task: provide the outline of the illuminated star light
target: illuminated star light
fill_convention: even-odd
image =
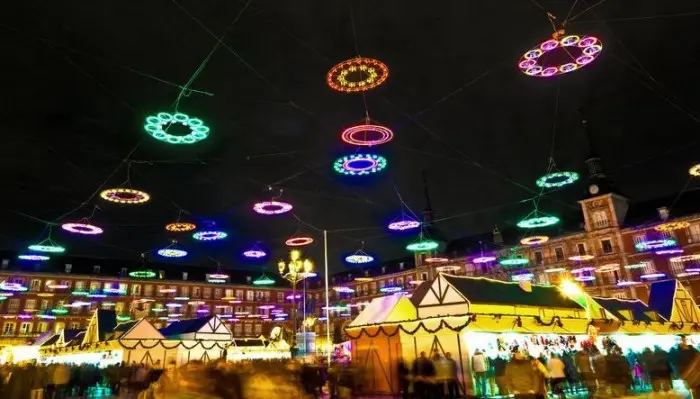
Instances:
[[[354,154],[341,157],[334,162],[334,170],[340,174],[352,176],[359,176],[373,174],[381,171],[386,167],[387,163],[386,158],[375,154]]]
[[[362,124],[363,125],[353,126],[343,131],[340,138],[346,143],[359,146],[371,146],[380,145],[391,141],[394,135],[391,129],[380,125]],[[370,137],[376,137],[374,138],[368,138]]]
[[[225,238],[229,235],[225,232],[221,231],[200,231],[193,234],[193,239],[201,241],[209,241],[220,240]]]
[[[119,188],[105,190],[100,193],[100,197],[108,201],[123,204],[141,204],[146,202],[150,200],[150,195],[143,191],[133,189]]]
[[[575,172],[563,171],[565,172],[558,172],[550,173],[539,178],[536,182],[536,186],[543,188],[556,188],[564,186],[573,183],[579,179],[579,174]]]
[[[389,70],[385,64],[375,59],[361,57],[357,57],[342,62],[334,66],[327,74],[326,79],[327,83],[332,89],[348,93],[365,91],[370,90],[379,86],[388,78]]]
[[[254,204],[253,209],[256,213],[267,215],[271,215],[282,214],[291,211],[294,207],[290,204],[285,202],[275,201],[265,201]]]
[[[83,223],[64,223],[61,227],[62,229],[72,233],[78,234],[91,235],[98,235],[103,233],[103,229],[97,226],[89,224]]]
[[[528,51],[522,56],[518,63],[519,70],[524,73],[530,76],[541,77],[549,77],[572,72],[590,63],[599,56],[603,48],[600,40],[592,36],[585,36],[569,35],[559,39],[557,38],[548,40],[540,44],[539,46]],[[559,49],[566,52],[571,61],[560,65],[553,65],[547,66],[539,64],[540,58],[555,49]]]
[[[193,144],[205,139],[209,136],[210,128],[205,125],[203,121],[197,118],[190,118],[187,114],[181,113],[170,114],[162,111],[155,116],[147,116],[144,128],[147,133],[158,140],[172,144]],[[179,124],[190,129],[190,134],[180,136],[167,133],[167,129],[176,124]]]

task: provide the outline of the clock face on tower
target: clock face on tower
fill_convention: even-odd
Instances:
[[[590,194],[594,195],[598,193],[599,192],[599,188],[598,185],[594,184],[592,184],[589,186],[589,190]]]

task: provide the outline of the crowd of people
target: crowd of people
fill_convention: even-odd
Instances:
[[[630,350],[626,354],[614,343],[607,346],[603,352],[594,344],[585,345],[579,350],[556,353],[545,350],[536,359],[517,346],[508,354],[490,357],[477,349],[471,356],[471,369],[475,396],[483,398],[515,396],[515,398],[578,397],[585,395],[590,398],[622,398],[633,392],[673,392],[673,380],[682,380],[689,391],[693,393],[693,397],[700,398],[700,354],[682,336],[680,344],[667,352],[658,347],[647,348],[640,353],[635,353]],[[402,398],[414,397],[431,399],[459,397],[458,386],[457,365],[448,352],[444,357],[434,353],[430,359],[424,351],[410,366],[400,361],[398,367]]]

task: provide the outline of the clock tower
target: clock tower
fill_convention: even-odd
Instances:
[[[606,173],[603,167],[602,160],[595,147],[590,126],[585,117],[582,121],[583,129],[587,139],[589,148],[589,153],[588,157],[585,161],[587,167],[588,177],[584,198],[580,202],[584,216],[586,230],[589,231],[603,229],[613,227],[619,227],[623,222],[627,212],[629,204],[629,200],[616,191],[613,183]]]

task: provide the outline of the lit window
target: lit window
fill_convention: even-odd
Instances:
[[[592,213],[592,218],[594,226],[594,227],[599,228],[604,228],[609,227],[609,222],[608,215],[606,211],[597,211]]]
[[[14,335],[15,333],[16,323],[12,322],[5,322],[3,326],[3,335],[8,336]]]
[[[29,322],[23,322],[20,324],[20,328],[19,333],[22,335],[27,335],[31,334],[33,327],[33,323]]]
[[[252,324],[245,324],[244,328],[244,332],[245,336],[249,336],[252,335]]]
[[[29,311],[33,311],[36,310],[36,300],[34,299],[29,299],[25,300],[25,310]]]
[[[31,280],[30,289],[32,291],[40,291],[41,289],[41,280],[35,279],[33,280]]]
[[[611,239],[603,239],[602,241],[601,239],[601,244],[602,250],[604,254],[608,254],[613,253],[613,247]]]
[[[561,246],[554,248],[556,261],[565,261],[564,248]]]
[[[43,333],[47,331],[48,329],[48,323],[46,322],[40,322],[38,323],[37,332],[39,333]]]
[[[16,313],[19,311],[20,303],[20,299],[16,298],[13,298],[8,301],[8,307],[7,309],[8,313]]]
[[[246,293],[246,300],[251,302],[254,301],[255,297],[255,292],[251,290],[248,290]]]

